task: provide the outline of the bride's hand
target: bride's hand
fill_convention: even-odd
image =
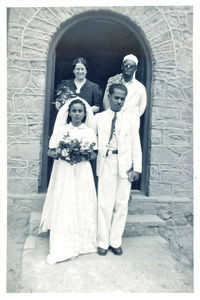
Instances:
[[[53,158],[54,159],[58,159],[61,152],[61,150],[58,146],[58,148],[52,148],[54,149],[50,148],[48,150],[47,155]]]
[[[55,156],[58,158],[60,156],[61,152],[61,148],[59,147],[58,146],[55,150]]]

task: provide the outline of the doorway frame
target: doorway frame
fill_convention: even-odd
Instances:
[[[145,39],[144,34],[140,28],[128,17],[115,12],[110,11],[103,9],[96,11],[91,11],[80,13],[74,16],[62,23],[53,37],[51,42],[47,56],[46,75],[45,102],[43,135],[42,148],[41,175],[39,181],[38,192],[46,192],[48,181],[48,159],[47,152],[49,140],[49,125],[51,106],[53,101],[54,93],[55,60],[56,58],[55,50],[64,33],[71,27],[80,22],[93,19],[103,21],[112,21],[122,25],[135,35],[136,39],[139,41],[144,53],[146,62],[146,84],[145,84],[147,95],[147,106],[144,114],[142,143],[143,145],[143,152],[142,169],[140,190],[142,194],[148,195],[149,177],[150,147],[150,127],[151,105],[151,95],[152,73],[152,62],[150,50],[150,47]]]

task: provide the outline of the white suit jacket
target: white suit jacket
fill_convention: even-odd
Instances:
[[[142,172],[142,156],[140,140],[139,133],[139,118],[134,115],[130,116],[124,113],[122,113],[121,123],[120,127],[121,127],[119,136],[118,141],[118,157],[119,175],[123,178],[128,178],[127,171],[131,169],[140,173]],[[96,129],[98,141],[98,146],[97,169],[97,176],[101,176],[103,171],[104,163],[106,156],[108,140],[109,140],[112,118],[109,109],[105,111],[95,115],[96,125]]]

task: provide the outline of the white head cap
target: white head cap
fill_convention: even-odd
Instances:
[[[123,63],[125,60],[130,60],[134,62],[135,62],[135,63],[137,67],[138,61],[138,60],[136,56],[132,54],[128,54],[130,55],[126,55],[123,59]]]

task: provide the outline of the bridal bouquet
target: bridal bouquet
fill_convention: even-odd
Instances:
[[[70,135],[65,135],[59,143],[59,146],[61,150],[60,153],[60,158],[64,160],[72,165],[82,161],[88,161],[92,160],[96,158],[96,154],[94,150],[95,143],[91,143],[86,140],[83,139],[82,138],[80,142],[78,139],[72,139],[68,136]]]
[[[63,105],[64,105],[66,101],[75,97],[76,97],[76,94],[67,87],[64,81],[59,84],[59,88],[56,91],[55,97],[55,101],[59,103],[61,107]]]

